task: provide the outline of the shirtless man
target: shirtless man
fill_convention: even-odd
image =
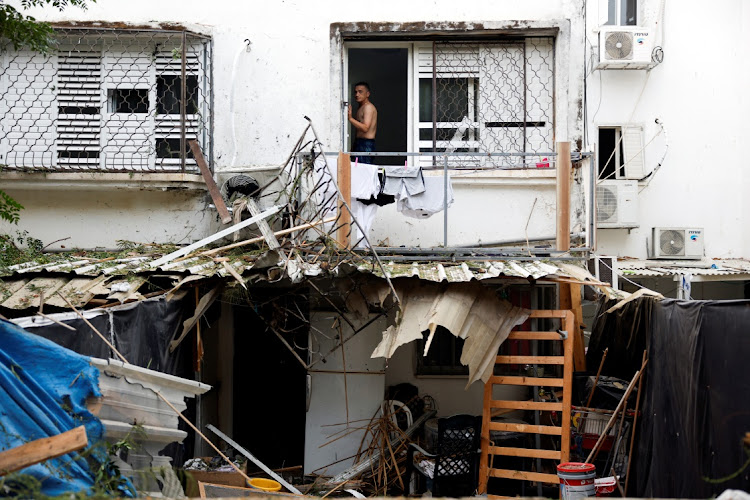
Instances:
[[[377,110],[373,104],[369,101],[370,93],[369,85],[365,82],[358,82],[354,88],[354,97],[359,106],[355,118],[352,115],[351,104],[348,108],[348,120],[356,130],[356,137],[353,150],[355,152],[375,152],[375,138],[377,130]],[[360,156],[357,160],[361,163],[365,163],[369,164],[373,163],[371,156]]]

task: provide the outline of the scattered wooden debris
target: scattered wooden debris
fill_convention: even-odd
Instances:
[[[38,439],[25,444],[0,453],[0,476],[2,476],[46,460],[55,458],[84,448],[89,444],[84,426],[80,426],[52,437]]]

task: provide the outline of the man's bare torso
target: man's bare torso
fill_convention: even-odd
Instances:
[[[357,130],[356,135],[357,138],[371,139],[375,139],[377,130],[377,111],[374,105],[370,102],[366,102],[359,106],[356,115],[357,121],[365,123],[365,112],[372,112],[372,120],[369,128],[365,133]]]

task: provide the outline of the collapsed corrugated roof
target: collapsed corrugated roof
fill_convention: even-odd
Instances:
[[[214,278],[228,278],[236,283],[236,274],[246,283],[279,281],[285,279],[297,283],[314,276],[347,274],[354,272],[369,273],[383,278],[381,268],[363,259],[357,267],[349,259],[332,269],[325,263],[308,262],[301,259],[289,260],[277,252],[270,251],[265,253],[258,252],[222,257],[197,256],[174,261],[152,269],[150,264],[158,254],[132,256],[121,258],[82,258],[69,254],[53,254],[45,256],[46,262],[29,262],[8,267],[0,271],[0,307],[19,310],[38,306],[43,295],[45,304],[64,308],[68,307],[65,298],[75,307],[83,307],[95,298],[124,302],[143,299],[146,293],[139,291],[154,275],[167,280],[170,288],[177,288],[186,282]],[[406,263],[390,261],[385,257],[382,265],[388,278],[413,277],[434,282],[463,282],[503,277],[533,280],[550,277],[579,281],[597,282],[586,270],[571,261],[534,261],[508,260],[453,262],[420,262]]]

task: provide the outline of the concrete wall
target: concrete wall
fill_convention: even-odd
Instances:
[[[642,70],[607,70],[590,72],[587,81],[589,146],[596,148],[596,126],[631,122],[643,124],[645,132],[646,173],[651,172],[666,152],[666,157],[659,171],[648,180],[640,183],[639,208],[640,227],[630,231],[623,229],[605,229],[598,232],[598,253],[644,258],[652,226],[701,227],[705,228],[705,252],[707,257],[748,257],[750,253],[750,231],[747,227],[750,208],[746,194],[750,187],[750,181],[744,159],[746,142],[750,129],[746,116],[750,110],[746,88],[750,70],[740,62],[747,59],[750,49],[750,7],[742,0],[720,2],[705,10],[696,2],[642,0],[641,5],[646,25],[653,31],[657,20],[662,31],[657,31],[657,44],[663,47],[664,61],[649,72]],[[588,38],[589,44],[597,45],[598,7],[601,2],[588,0]],[[661,2],[665,5],[663,20],[658,14]],[[594,46],[588,54],[596,60],[597,52]],[[665,133],[661,134],[657,119],[663,124]]]
[[[177,22],[213,37],[215,168],[220,177],[239,172],[265,171],[283,162],[307,123],[302,116],[309,115],[327,148],[334,151],[341,146],[341,59],[345,41],[335,28],[364,33],[381,30],[419,36],[429,29],[455,33],[470,30],[523,35],[529,29],[545,29],[557,33],[555,55],[555,141],[573,141],[573,150],[580,150],[582,134],[583,0],[548,2],[541,0],[518,2],[507,0],[488,3],[464,3],[421,0],[407,3],[389,0],[361,7],[339,0],[308,2],[300,0],[264,4],[218,1],[208,8],[205,2],[172,0],[156,2],[136,0],[125,6],[115,0],[101,0],[84,11],[73,7],[60,13],[52,9],[33,9],[29,12],[41,19],[53,21],[93,21],[122,22],[137,25],[152,22]],[[553,184],[528,183],[519,189],[514,177],[497,174],[465,177],[456,187],[456,203],[450,212],[449,244],[474,244],[479,242],[554,235],[554,218],[549,216],[555,201]],[[409,221],[387,209],[380,213],[370,237],[397,245],[442,245],[442,213],[429,221]],[[52,239],[35,203],[30,203],[22,218],[22,226],[46,241]],[[192,235],[209,232],[207,217],[196,208]],[[113,240],[102,233],[97,240],[82,238],[76,245],[113,245]],[[127,223],[142,226],[149,221],[136,213]],[[183,241],[185,231],[175,231],[169,237]],[[497,222],[476,215],[495,213]],[[527,229],[526,224],[536,199],[536,204]],[[88,211],[99,210],[94,203]]]

